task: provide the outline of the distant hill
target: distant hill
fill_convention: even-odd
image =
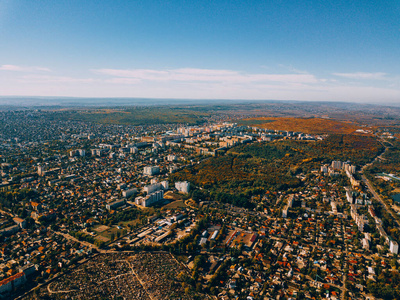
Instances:
[[[329,134],[340,133],[347,134],[354,133],[358,129],[363,128],[353,123],[320,118],[252,118],[240,121],[245,125],[268,129],[275,130],[281,130],[288,131],[301,132],[311,134]]]

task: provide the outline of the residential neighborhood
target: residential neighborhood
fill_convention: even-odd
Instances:
[[[5,130],[0,135],[2,191],[0,226],[1,243],[0,272],[0,294],[1,298],[40,299],[46,295],[53,299],[96,299],[100,297],[124,297],[129,294],[130,299],[193,299],[204,297],[211,299],[315,299],[319,297],[333,299],[375,299],[373,292],[382,276],[390,276],[399,265],[397,236],[393,235],[385,207],[374,196],[362,177],[362,166],[336,159],[315,168],[296,171],[297,187],[280,190],[257,190],[242,207],[226,201],[209,201],[205,188],[187,180],[177,180],[174,174],[187,172],[212,158],[227,156],[236,146],[290,141],[316,143],[325,139],[327,135],[311,135],[300,132],[280,131],[240,125],[229,121],[213,122],[201,126],[171,125],[127,126],[83,124],[67,121],[56,126],[40,123],[42,111],[2,113],[10,124],[19,113],[27,117],[28,126],[38,130],[26,132],[23,125],[17,129],[18,134]]]

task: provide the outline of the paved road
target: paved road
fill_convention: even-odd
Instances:
[[[379,201],[391,215],[396,223],[399,228],[400,224],[397,219],[398,216],[394,213],[390,206],[386,203],[376,191],[369,180],[366,177],[363,173],[363,172],[366,168],[370,166],[376,161],[382,159],[388,148],[385,145],[385,149],[383,153],[375,158],[374,160],[367,164],[363,166],[361,170],[362,178],[363,181],[367,186],[369,190],[373,195],[375,199]]]
[[[47,289],[50,294],[56,293],[54,294],[61,293],[69,293],[77,291],[78,290],[63,290],[55,291],[51,290],[51,284],[52,283],[48,284]]]
[[[4,211],[5,210],[0,210],[0,213],[11,216],[12,217],[18,217],[10,212]]]
[[[362,179],[365,183],[372,194],[373,194],[374,198],[378,200],[385,208],[391,215],[396,223],[399,228],[400,226],[400,224],[397,219],[397,215],[395,214],[391,208],[380,196],[375,190],[374,188],[368,179],[363,175],[362,174]]]
[[[77,242],[85,246],[96,249],[98,252],[103,253],[110,253],[114,251],[110,251],[98,248],[98,247],[90,243],[85,241],[81,241],[72,236],[68,234],[55,231],[53,231],[55,234],[60,235],[69,240]]]

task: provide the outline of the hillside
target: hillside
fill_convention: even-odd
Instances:
[[[350,134],[354,133],[357,129],[361,129],[362,127],[350,122],[346,122],[338,121],[330,119],[318,118],[295,118],[287,117],[277,118],[270,117],[266,118],[250,118],[242,120],[239,122],[245,125],[268,129],[273,130],[280,130],[289,131],[302,132],[310,134]]]

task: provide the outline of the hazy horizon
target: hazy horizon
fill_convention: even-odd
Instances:
[[[133,97],[67,97],[45,96],[0,96],[0,106],[36,108],[41,107],[60,107],[71,108],[86,107],[90,108],[127,106],[125,107],[136,106],[175,106],[190,105],[230,105],[251,103],[252,104],[268,104],[279,103],[286,104],[290,103],[301,104],[338,105],[373,106],[377,106],[392,107],[396,108],[400,107],[400,102],[386,103],[373,103],[349,101],[335,101],[301,100],[286,100],[264,99],[257,100],[243,99],[199,99],[177,98],[155,98]]]

